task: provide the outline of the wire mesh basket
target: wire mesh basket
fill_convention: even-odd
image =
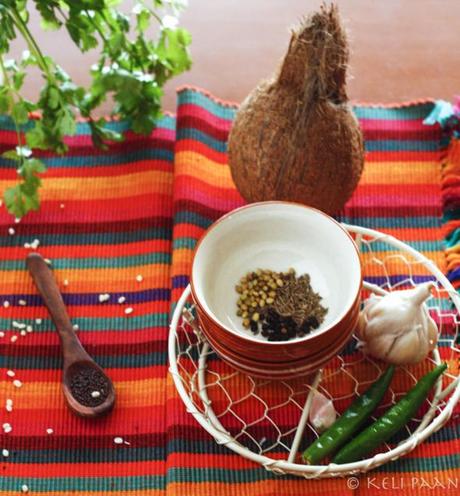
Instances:
[[[184,291],[177,305],[172,319],[169,338],[170,371],[179,394],[187,409],[218,443],[278,474],[288,474],[310,478],[320,478],[342,476],[365,472],[407,453],[444,425],[452,415],[460,394],[459,370],[460,348],[458,312],[460,308],[460,298],[448,280],[435,264],[419,252],[393,237],[370,229],[344,225],[354,238],[361,253],[364,280],[363,299],[371,293],[383,294],[389,291],[411,288],[422,282],[430,280],[436,284],[426,304],[439,329],[439,342],[431,355],[418,365],[398,367],[394,380],[382,404],[374,414],[374,419],[396,402],[412,387],[423,374],[442,361],[448,363],[448,368],[436,385],[432,394],[417,414],[390,443],[386,443],[368,459],[347,464],[304,465],[299,455],[319,434],[308,421],[313,389],[317,390],[332,400],[338,415],[344,411],[356,395],[361,393],[381,375],[385,365],[361,353],[358,339],[353,337],[344,349],[318,372],[313,381],[302,377],[286,381],[273,381],[254,378],[236,371],[220,359],[207,342],[195,318],[189,287]]]

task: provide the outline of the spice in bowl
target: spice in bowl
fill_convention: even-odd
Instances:
[[[286,341],[298,337],[302,337],[320,326],[328,310],[321,303],[321,296],[312,289],[310,282],[310,277],[307,273],[297,277],[295,270],[291,268],[286,272],[276,272],[266,269],[258,269],[243,276],[235,288],[239,296],[237,303],[237,315],[242,318],[244,328],[249,329],[255,334],[260,334],[269,341]]]

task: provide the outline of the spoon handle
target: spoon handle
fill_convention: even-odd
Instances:
[[[51,316],[60,337],[65,359],[71,357],[75,359],[77,355],[81,358],[86,358],[87,354],[76,336],[64,303],[62,296],[52,272],[41,255],[37,253],[31,253],[27,256],[26,263],[27,267],[40,294]]]

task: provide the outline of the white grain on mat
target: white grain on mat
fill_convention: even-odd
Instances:
[[[100,294],[98,297],[100,303],[102,303],[108,301],[110,298],[110,294],[104,293],[106,294]]]
[[[7,423],[4,423],[2,426],[4,433],[10,433],[12,431],[12,427],[11,424]]]

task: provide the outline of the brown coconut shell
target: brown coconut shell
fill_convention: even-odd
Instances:
[[[364,159],[363,141],[358,122],[348,104],[346,88],[346,74],[349,52],[345,30],[342,26],[336,6],[327,7],[323,5],[320,10],[301,22],[300,26],[293,32],[288,51],[279,69],[272,79],[262,81],[247,97],[238,111],[230,133],[228,151],[232,177],[241,195],[249,202],[272,200],[287,200],[300,202],[320,209],[330,214],[340,211],[356,187],[363,169]]]

